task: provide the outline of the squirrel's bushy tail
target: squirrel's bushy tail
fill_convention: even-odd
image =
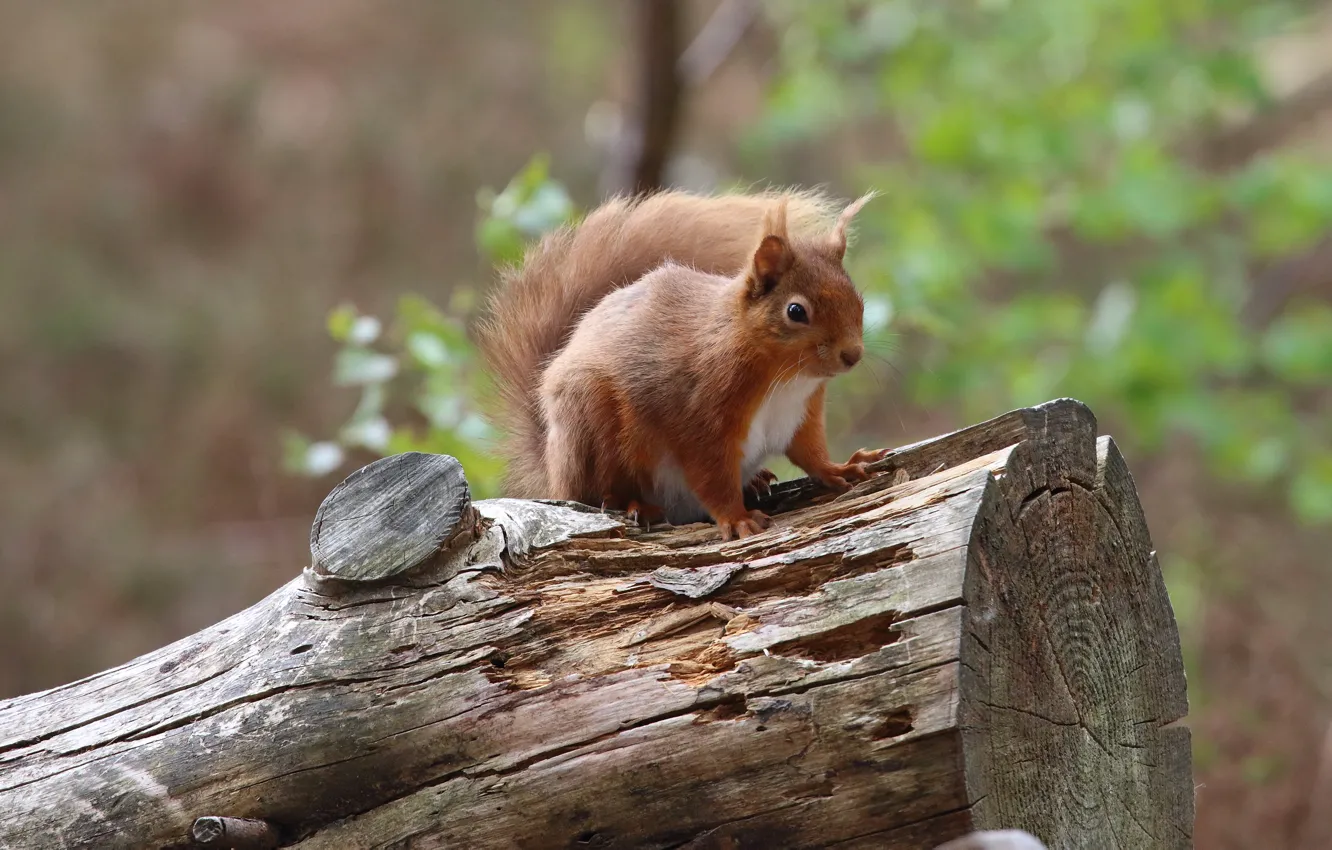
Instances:
[[[837,213],[829,200],[820,193],[805,191],[770,191],[761,193],[702,196],[675,190],[642,197],[613,199],[594,210],[580,223],[552,232],[527,251],[522,266],[505,272],[489,301],[488,313],[479,326],[480,350],[499,393],[492,421],[507,437],[502,450],[509,464],[505,495],[527,498],[549,497],[544,460],[546,437],[538,395],[543,369],[565,344],[581,316],[611,291],[633,282],[670,259],[708,273],[733,275],[746,266],[758,244],[764,214],[781,196],[788,200],[788,228],[793,239],[827,232]]]

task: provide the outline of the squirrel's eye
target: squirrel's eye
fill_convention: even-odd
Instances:
[[[795,302],[793,302],[787,305],[786,311],[787,317],[791,320],[798,323],[809,323],[809,318],[807,312],[804,306]]]

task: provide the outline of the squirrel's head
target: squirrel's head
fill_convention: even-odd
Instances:
[[[781,199],[765,217],[762,236],[746,276],[746,300],[764,330],[796,362],[799,373],[828,378],[853,368],[863,355],[863,300],[843,266],[849,223],[873,194],[867,194],[844,209],[830,234],[814,239],[788,237],[786,221],[786,201]]]

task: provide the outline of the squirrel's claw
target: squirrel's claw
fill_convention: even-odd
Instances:
[[[759,510],[750,510],[747,515],[735,520],[719,520],[717,524],[721,532],[722,542],[728,542],[735,539],[741,539],[758,534],[771,525],[772,519]]]
[[[603,495],[600,508],[602,512],[615,512],[623,510],[629,523],[647,528],[654,524],[666,522],[664,510],[658,506],[632,499],[623,503],[614,495],[609,493]]]
[[[761,468],[756,472],[754,476],[745,488],[747,494],[754,497],[765,496],[771,494],[771,485],[778,480],[778,475],[765,468]]]
[[[626,517],[630,523],[644,527],[649,528],[654,524],[665,522],[665,515],[663,510],[657,506],[631,499],[628,503],[626,509]]]

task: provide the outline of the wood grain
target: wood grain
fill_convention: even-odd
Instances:
[[[439,519],[444,465],[427,455],[401,461],[392,480],[422,482],[402,490],[436,506],[414,511],[400,499],[381,500],[379,509],[417,518],[399,531],[380,525],[386,548],[402,551],[399,534],[432,541],[453,521],[452,555],[397,569],[340,567],[338,582],[306,573],[250,609],[185,640],[80,682],[0,703],[0,847],[187,847],[196,817],[246,818],[273,824],[285,846],[305,848],[853,848],[929,848],[980,829],[1023,829],[1053,848],[1191,847],[1192,789],[1188,732],[1172,724],[1186,711],[1177,633],[1128,468],[1083,405],[1062,400],[899,451],[878,467],[884,473],[835,498],[806,483],[785,486],[773,530],[723,545],[708,526],[643,531],[585,506],[503,500],[478,502],[473,518]]]
[[[460,464],[452,457],[412,452],[380,459],[355,472],[337,486],[321,504],[312,527],[310,541],[313,570],[317,576],[356,582],[380,581],[414,569],[433,557],[458,531],[470,506],[470,492]]]

